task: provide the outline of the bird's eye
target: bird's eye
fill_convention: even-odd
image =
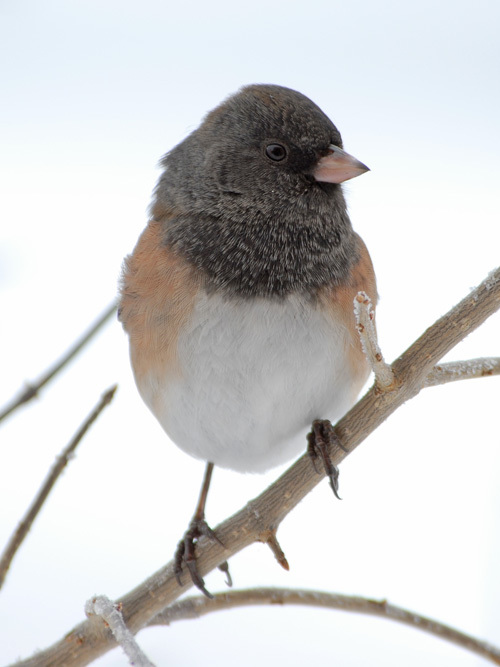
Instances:
[[[287,156],[287,152],[284,146],[276,143],[272,143],[267,146],[265,152],[270,159],[274,161],[281,161]]]

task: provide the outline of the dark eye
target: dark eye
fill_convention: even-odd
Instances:
[[[266,148],[266,154],[271,160],[276,161],[281,161],[286,157],[287,153],[285,147],[280,144],[272,143],[274,144],[269,144]]]

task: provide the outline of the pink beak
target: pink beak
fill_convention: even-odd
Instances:
[[[321,158],[318,162],[312,173],[313,177],[318,181],[338,184],[360,175],[370,169],[358,160],[335,145],[331,144],[329,147],[329,154]]]

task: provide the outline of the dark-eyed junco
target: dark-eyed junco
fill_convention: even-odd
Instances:
[[[177,551],[177,573],[186,563],[195,584],[207,594],[197,570],[194,551],[197,538],[203,534],[216,538],[204,519],[204,507],[213,465],[244,472],[261,472],[291,459],[304,449],[306,432],[313,422],[309,443],[312,453],[330,437],[329,422],[318,420],[339,417],[351,406],[370,372],[355,329],[353,298],[362,289],[376,302],[376,284],[371,260],[362,239],[353,231],[340,183],[365,172],[368,168],[343,150],[341,134],[327,116],[308,98],[294,90],[274,85],[249,85],[208,113],[200,127],[162,158],[163,171],[154,193],[150,219],[132,254],[125,260],[121,293],[120,318],[130,338],[131,362],[140,394],[171,439],[187,453],[208,463],[196,514]],[[335,471],[321,451],[336,492]]]

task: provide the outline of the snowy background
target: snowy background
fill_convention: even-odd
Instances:
[[[499,222],[500,98],[498,81],[500,4],[494,1],[393,2],[389,0],[206,2],[3,0],[0,4],[1,93],[0,206],[0,405],[53,362],[114,298],[122,257],[131,251],[143,227],[160,156],[197,126],[205,113],[245,83],[268,82],[292,87],[311,97],[339,126],[346,149],[373,170],[345,187],[353,223],[369,247],[377,272],[381,297],[378,315],[380,342],[389,361],[499,263]],[[235,586],[272,585],[318,588],[387,599],[499,644],[500,592],[499,377],[428,389],[394,415],[341,466],[341,502],[337,502],[325,481],[284,522],[278,535],[292,568],[288,574],[278,567],[266,546],[254,545],[230,561]],[[173,447],[140,400],[132,381],[125,336],[114,319],[99,338],[35,401],[4,423],[1,430],[0,499],[0,547],[5,544],[56,456],[107,387],[120,383],[115,400],[84,440],[14,562],[0,596],[0,665],[53,643],[82,619],[85,599],[98,592],[117,599],[169,560],[194,508],[204,466]],[[310,664],[466,666],[482,663],[474,655],[388,621],[310,609],[272,607],[233,611],[140,633],[139,641],[156,665]],[[251,477],[216,469],[206,515],[213,526],[259,492],[281,472]],[[452,352],[453,359],[500,354],[499,314]],[[96,662],[103,667],[126,665],[119,648]],[[223,576],[218,571],[206,579],[210,590],[224,590]]]

